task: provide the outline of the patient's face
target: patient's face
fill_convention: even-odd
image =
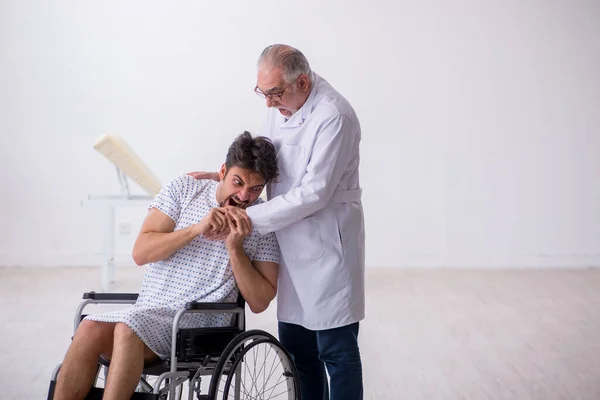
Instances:
[[[228,171],[224,164],[219,172],[220,180],[216,195],[216,199],[221,206],[234,206],[244,208],[256,201],[260,195],[266,183],[263,177],[259,174],[252,171],[233,166]]]

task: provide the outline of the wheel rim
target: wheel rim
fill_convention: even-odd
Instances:
[[[236,352],[235,358],[230,365],[229,371],[237,371],[237,373],[229,373],[220,377],[218,393],[223,395],[222,399],[257,400],[288,400],[297,399],[298,388],[296,386],[295,371],[288,355],[277,341],[257,335],[239,343],[232,352]],[[239,398],[236,394],[235,385],[239,383]]]

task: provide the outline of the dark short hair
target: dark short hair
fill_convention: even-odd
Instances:
[[[275,180],[279,175],[279,171],[277,163],[277,152],[274,145],[268,138],[261,136],[253,137],[249,132],[245,131],[238,136],[230,146],[228,150],[225,163],[227,170],[233,166],[252,171],[259,174],[268,182]]]

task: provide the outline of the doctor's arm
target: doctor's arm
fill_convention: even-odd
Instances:
[[[324,208],[330,201],[348,165],[358,154],[359,133],[355,131],[352,122],[346,116],[337,116],[325,121],[318,134],[312,149],[310,160],[306,168],[306,173],[302,178],[300,186],[292,189],[283,195],[277,196],[264,203],[248,208],[247,213],[250,218],[255,229],[262,233],[278,231]],[[284,160],[284,163],[293,163],[297,160]]]

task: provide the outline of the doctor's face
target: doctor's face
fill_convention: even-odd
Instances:
[[[228,171],[224,163],[219,173],[220,182],[217,188],[216,199],[220,206],[234,206],[246,209],[245,208],[256,201],[260,195],[266,183],[264,178],[259,174],[250,170],[240,168],[236,166],[231,166]]]
[[[308,97],[310,89],[307,75],[303,74],[299,76],[294,82],[289,83],[284,80],[281,68],[272,68],[268,66],[260,66],[258,70],[257,79],[257,84],[255,91],[260,97],[265,98],[267,107],[277,108],[285,118],[289,118],[300,109]]]

